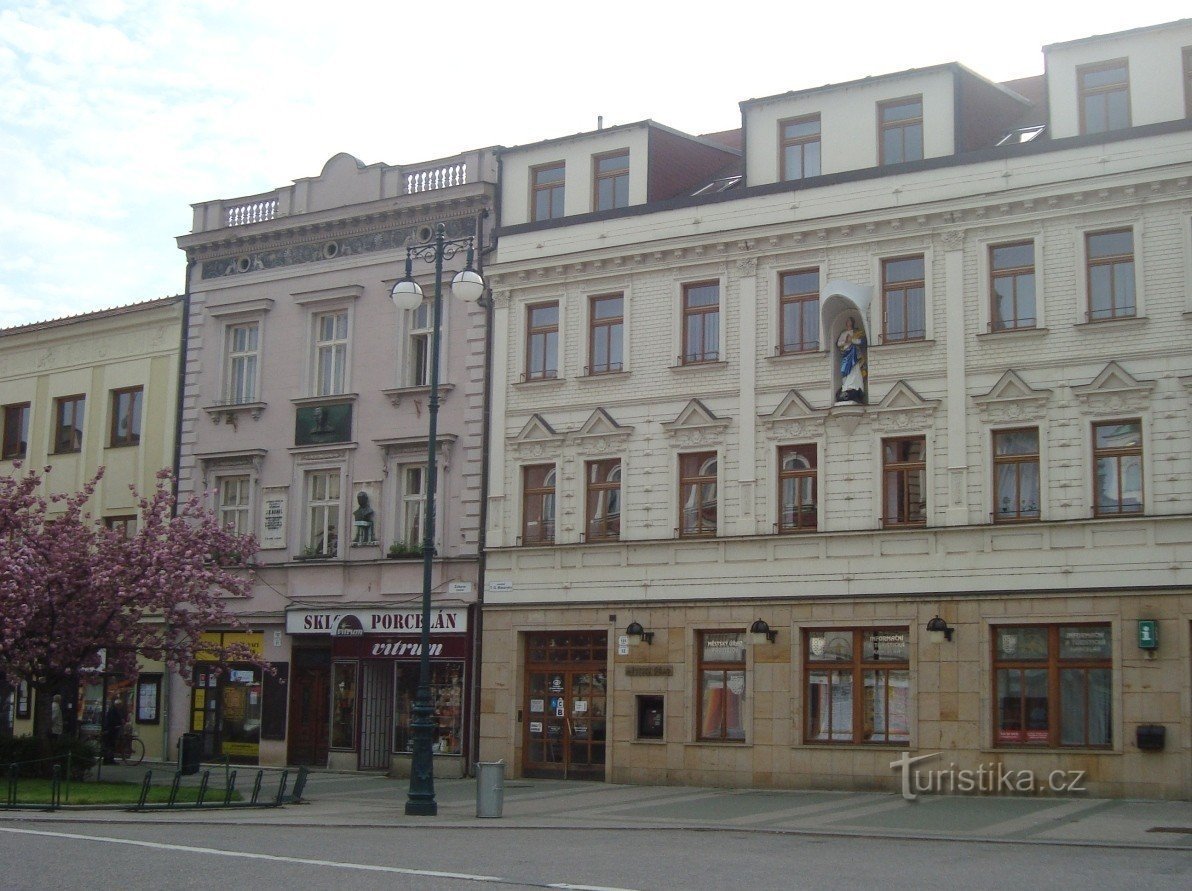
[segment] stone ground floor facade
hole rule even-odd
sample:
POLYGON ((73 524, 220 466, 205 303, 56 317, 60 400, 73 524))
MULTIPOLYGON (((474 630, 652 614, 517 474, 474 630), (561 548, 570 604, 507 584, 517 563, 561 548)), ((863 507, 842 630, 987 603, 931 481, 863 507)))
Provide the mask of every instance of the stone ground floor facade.
POLYGON ((755 599, 737 596, 739 583, 725 588, 725 598, 699 601, 507 604, 485 606, 480 751, 484 760, 505 759, 513 776, 554 776, 628 783, 897 791, 902 781, 898 758, 924 756, 921 769, 939 771, 940 791, 1014 793, 992 777, 1012 770, 1015 785, 1028 773, 1038 784, 1076 782, 1093 797, 1186 798, 1192 796, 1192 595, 1180 588, 1076 594, 1032 593, 755 599), (951 630, 951 638, 935 643, 925 627, 938 615, 951 630), (777 635, 752 644, 748 631, 759 618, 777 635), (639 622, 646 639, 631 643, 625 630, 639 622))

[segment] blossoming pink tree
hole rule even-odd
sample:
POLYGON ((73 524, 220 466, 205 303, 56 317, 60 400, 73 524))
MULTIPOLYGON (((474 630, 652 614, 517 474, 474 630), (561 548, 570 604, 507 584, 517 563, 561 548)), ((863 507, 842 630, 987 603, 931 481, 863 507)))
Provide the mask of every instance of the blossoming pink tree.
POLYGON ((160 661, 189 678, 197 649, 214 650, 215 659, 263 664, 248 648, 238 644, 222 648, 200 646, 201 633, 210 627, 237 628, 241 625, 227 607, 231 600, 247 596, 252 585, 248 562, 258 548, 252 536, 240 536, 220 527, 216 516, 195 497, 175 509, 169 471, 160 472, 153 492, 139 499, 140 525, 131 538, 97 524, 85 510, 103 470, 77 494, 43 497, 40 476, 35 471, 0 478, 0 676, 27 680, 38 693, 34 725, 37 736, 48 732, 50 691, 72 688, 81 673, 96 667, 105 653, 107 671, 132 674, 136 672, 138 657, 160 661))

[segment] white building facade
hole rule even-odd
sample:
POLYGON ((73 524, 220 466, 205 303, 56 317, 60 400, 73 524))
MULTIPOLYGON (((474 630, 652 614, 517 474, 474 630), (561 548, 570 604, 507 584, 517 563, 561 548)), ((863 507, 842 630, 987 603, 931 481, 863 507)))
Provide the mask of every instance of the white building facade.
POLYGON ((642 782, 791 787, 897 788, 892 762, 905 750, 969 768, 992 763, 1038 776, 1077 770, 1093 795, 1187 797, 1192 791, 1192 391, 1192 351, 1185 336, 1192 314, 1192 22, 1045 47, 1047 75, 999 86, 953 64, 742 102, 742 131, 694 139, 647 122, 503 151, 499 255, 489 271, 494 293, 494 384, 481 735, 484 758, 505 757, 515 773, 642 782), (679 180, 697 149, 703 162, 698 183, 679 180))

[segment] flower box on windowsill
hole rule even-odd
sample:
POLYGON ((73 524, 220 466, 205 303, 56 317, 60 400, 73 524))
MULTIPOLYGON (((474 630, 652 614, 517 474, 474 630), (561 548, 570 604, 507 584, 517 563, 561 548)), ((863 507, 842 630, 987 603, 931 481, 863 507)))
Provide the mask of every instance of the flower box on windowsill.
POLYGON ((402 545, 391 545, 386 554, 386 559, 397 560, 413 560, 422 558, 422 552, 421 548, 412 548, 402 545))
POLYGON ((328 554, 304 554, 293 555, 293 561, 302 562, 326 561, 334 559, 336 555, 328 554))

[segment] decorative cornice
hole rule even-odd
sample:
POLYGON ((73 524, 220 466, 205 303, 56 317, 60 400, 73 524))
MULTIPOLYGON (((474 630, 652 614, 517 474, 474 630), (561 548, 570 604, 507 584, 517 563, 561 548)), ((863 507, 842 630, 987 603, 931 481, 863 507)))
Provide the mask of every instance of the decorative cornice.
POLYGON ((1052 390, 1032 388, 1014 369, 1006 371, 987 393, 971 397, 980 417, 987 422, 997 423, 1038 420, 1044 416, 1047 404, 1052 394, 1052 390))
POLYGON ((1144 381, 1136 379, 1115 361, 1110 361, 1100 373, 1089 384, 1072 387, 1072 392, 1089 413, 1105 413, 1123 411, 1143 411, 1149 406, 1150 398, 1156 385, 1155 381, 1144 381))
POLYGON ((867 412, 876 430, 887 431, 923 429, 930 425, 940 400, 927 400, 922 397, 904 380, 898 380, 878 405, 869 407, 867 412))

